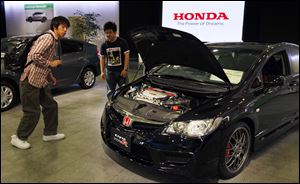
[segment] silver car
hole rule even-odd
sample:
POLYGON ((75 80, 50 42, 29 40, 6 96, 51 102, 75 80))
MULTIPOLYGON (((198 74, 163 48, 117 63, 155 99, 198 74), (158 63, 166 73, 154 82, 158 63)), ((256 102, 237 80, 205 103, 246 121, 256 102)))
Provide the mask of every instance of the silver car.
POLYGON ((27 17, 26 20, 27 22, 38 21, 45 22, 47 20, 46 13, 42 12, 34 12, 32 15, 32 16, 27 17))
MULTIPOLYGON (((98 54, 98 50, 96 46, 92 44, 73 39, 63 38, 60 42, 60 48, 58 51, 63 64, 59 67, 51 70, 52 72, 57 79, 57 84, 54 86, 50 86, 53 88, 57 88, 77 83, 84 89, 88 89, 93 87, 95 83, 97 77, 100 73, 100 68, 98 54)), ((26 42, 34 36, 18 36, 14 37, 5 38, 1 39, 1 111, 5 111, 11 108, 15 105, 19 103, 19 91, 18 87, 20 75, 19 73, 16 73, 8 69, 8 63, 13 61, 17 59, 21 52, 24 47, 20 47, 20 43, 26 42)))

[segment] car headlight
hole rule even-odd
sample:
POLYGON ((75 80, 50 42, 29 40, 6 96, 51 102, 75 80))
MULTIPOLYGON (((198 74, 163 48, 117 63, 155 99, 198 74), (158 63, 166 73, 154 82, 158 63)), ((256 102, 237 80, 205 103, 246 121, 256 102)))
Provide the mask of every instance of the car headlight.
POLYGON ((172 122, 164 131, 165 133, 169 134, 186 135, 184 136, 190 137, 201 138, 201 137, 209 134, 213 131, 219 126, 223 119, 222 117, 218 117, 218 118, 207 119, 201 120, 194 120, 182 122, 172 122))

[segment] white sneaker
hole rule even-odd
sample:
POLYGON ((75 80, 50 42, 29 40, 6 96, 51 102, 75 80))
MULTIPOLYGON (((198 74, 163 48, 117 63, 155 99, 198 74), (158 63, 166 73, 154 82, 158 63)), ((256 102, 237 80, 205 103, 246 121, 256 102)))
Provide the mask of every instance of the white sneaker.
POLYGON ((26 149, 30 148, 31 145, 26 141, 19 139, 16 135, 12 135, 11 138, 11 144, 16 147, 20 149, 26 149))
POLYGON ((43 141, 49 141, 60 140, 64 138, 65 136, 66 135, 57 133, 56 135, 51 135, 47 136, 43 135, 43 141))

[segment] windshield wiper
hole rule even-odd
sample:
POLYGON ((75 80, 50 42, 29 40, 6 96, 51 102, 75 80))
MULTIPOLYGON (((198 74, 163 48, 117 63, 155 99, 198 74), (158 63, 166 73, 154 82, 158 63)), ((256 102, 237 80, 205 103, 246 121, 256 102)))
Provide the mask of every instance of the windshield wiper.
POLYGON ((150 74, 150 76, 163 77, 161 78, 172 79, 179 79, 191 81, 199 83, 203 83, 204 81, 194 79, 185 77, 183 76, 169 75, 164 75, 154 74, 150 74))
POLYGON ((149 74, 149 76, 153 76, 166 79, 179 79, 183 80, 183 83, 186 84, 185 81, 186 83, 186 81, 195 83, 207 86, 207 85, 214 86, 220 88, 227 88, 230 92, 230 86, 227 84, 228 87, 227 87, 213 83, 205 81, 199 80, 194 79, 181 76, 169 75, 165 75, 153 74, 149 74))

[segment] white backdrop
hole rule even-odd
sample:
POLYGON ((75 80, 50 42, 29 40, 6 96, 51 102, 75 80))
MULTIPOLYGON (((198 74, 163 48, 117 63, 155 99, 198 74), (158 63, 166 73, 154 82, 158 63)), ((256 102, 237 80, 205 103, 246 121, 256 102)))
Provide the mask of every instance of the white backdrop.
POLYGON ((162 18, 162 26, 176 29, 184 31, 192 34, 202 41, 209 42, 219 42, 242 41, 243 20, 244 16, 244 1, 163 1, 162 18))

